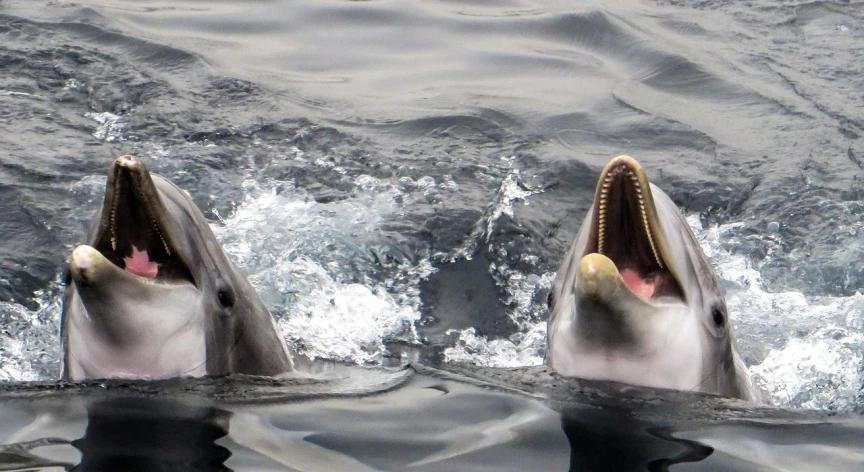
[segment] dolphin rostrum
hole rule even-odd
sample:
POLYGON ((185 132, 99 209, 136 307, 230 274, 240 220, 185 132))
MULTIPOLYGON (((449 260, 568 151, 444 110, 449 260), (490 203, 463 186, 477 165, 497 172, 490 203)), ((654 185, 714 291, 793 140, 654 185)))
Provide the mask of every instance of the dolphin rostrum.
POLYGON ((277 375, 294 371, 292 357, 278 332, 273 318, 249 282, 238 270, 222 249, 202 214, 187 194, 165 178, 151 174, 136 158, 126 155, 116 159, 109 170, 102 212, 91 222, 86 245, 77 246, 72 253, 63 304, 61 333, 64 352, 63 379, 78 380, 89 378, 157 378, 230 374, 277 375))
POLYGON ((685 219, 671 199, 659 188, 649 183, 640 165, 629 156, 618 156, 606 165, 599 178, 594 201, 571 248, 559 269, 549 298, 548 341, 545 363, 562 375, 673 389, 698 391, 758 401, 758 394, 751 385, 747 369, 734 347, 726 305, 713 270, 685 219))

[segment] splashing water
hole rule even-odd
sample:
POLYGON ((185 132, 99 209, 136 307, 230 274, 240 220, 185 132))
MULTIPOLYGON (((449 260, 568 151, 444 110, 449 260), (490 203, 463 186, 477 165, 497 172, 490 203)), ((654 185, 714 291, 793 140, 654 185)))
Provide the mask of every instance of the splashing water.
POLYGON ((89 112, 84 115, 100 124, 92 134, 94 138, 100 141, 113 142, 123 140, 122 131, 125 125, 121 120, 120 116, 107 112, 97 113, 89 112))
POLYGON ((248 198, 217 232, 227 251, 235 257, 250 275, 250 280, 275 315, 285 337, 297 351, 311 358, 321 357, 359 363, 380 363, 388 354, 385 341, 419 345, 414 323, 419 317, 419 282, 433 270, 428 258, 411 254, 409 248, 383 247, 381 227, 393 213, 399 211, 398 202, 409 196, 400 186, 362 175, 355 180, 357 191, 353 198, 327 203, 317 203, 300 189, 284 185, 267 189, 254 181, 247 181, 248 198), (387 278, 377 279, 368 274, 387 271, 387 278), (396 261, 388 267, 382 267, 385 260, 396 261))
POLYGON ((745 356, 756 358, 758 363, 750 368, 754 381, 775 404, 786 406, 847 411, 864 405, 862 359, 864 352, 864 297, 859 293, 846 297, 816 296, 809 297, 793 291, 771 293, 763 290, 759 272, 746 257, 729 253, 721 248, 720 241, 742 227, 742 223, 730 223, 703 230, 698 218, 693 215, 687 219, 715 266, 718 276, 733 287, 727 291, 727 304, 733 319, 739 346, 745 356))
POLYGON ((62 281, 58 278, 46 289, 35 292, 33 300, 38 308, 32 311, 20 304, 9 302, 0 302, 0 361, 0 381, 32 381, 57 378, 60 374, 61 353, 60 348, 60 326, 59 322, 63 289, 62 281))

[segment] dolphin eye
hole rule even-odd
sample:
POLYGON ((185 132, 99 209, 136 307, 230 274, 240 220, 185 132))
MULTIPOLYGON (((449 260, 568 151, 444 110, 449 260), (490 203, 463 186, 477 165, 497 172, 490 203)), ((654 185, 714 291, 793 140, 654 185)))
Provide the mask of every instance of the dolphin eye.
POLYGON ((71 271, 72 270, 68 269, 65 271, 64 280, 64 285, 68 287, 71 283, 72 279, 71 275, 71 271))
POLYGON ((712 312, 712 317, 715 324, 719 327, 723 327, 726 321, 726 317, 724 312, 721 308, 715 307, 712 312))
POLYGON ((547 308, 549 308, 551 309, 554 302, 554 293, 550 291, 547 297, 547 308))
POLYGON ((229 308, 233 306, 235 302, 235 298, 233 292, 227 289, 222 289, 217 292, 217 298, 221 306, 225 308, 229 308))

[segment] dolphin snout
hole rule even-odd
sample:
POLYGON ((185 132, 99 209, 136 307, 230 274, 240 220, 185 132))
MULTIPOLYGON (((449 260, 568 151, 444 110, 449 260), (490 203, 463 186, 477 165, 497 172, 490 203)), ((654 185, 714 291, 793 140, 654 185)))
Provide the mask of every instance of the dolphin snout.
POLYGON ((583 257, 580 261, 579 271, 576 283, 577 288, 583 292, 587 298, 595 300, 603 300, 608 301, 616 297, 623 287, 623 281, 619 272, 613 261, 604 255, 597 253, 592 253, 583 257))

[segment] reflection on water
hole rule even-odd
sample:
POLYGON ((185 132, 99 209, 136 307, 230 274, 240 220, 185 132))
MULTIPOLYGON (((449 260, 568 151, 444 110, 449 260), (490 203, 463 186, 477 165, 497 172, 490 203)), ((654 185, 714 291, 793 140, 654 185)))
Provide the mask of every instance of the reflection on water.
POLYGON ((625 412, 617 411, 574 409, 565 409, 562 415, 562 425, 571 447, 570 471, 582 471, 619 470, 623 471, 648 470, 666 470, 673 464, 702 461, 713 453, 713 448, 694 441, 679 439, 671 436, 668 431, 653 427, 648 423, 627 416, 625 412))
POLYGON ((357 383, 353 389, 340 389, 326 378, 264 382, 241 378, 168 381, 155 388, 147 382, 104 382, 51 391, 43 385, 24 385, 6 392, 0 404, 0 470, 151 471, 287 470, 304 471, 447 471, 536 470, 619 471, 859 470, 864 456, 859 441, 864 428, 862 420, 765 408, 712 396, 629 387, 613 383, 572 381, 559 378, 541 368, 447 372, 421 367, 400 383, 369 382, 365 371, 357 367, 357 383))
POLYGON ((94 402, 87 407, 87 428, 84 436, 71 442, 81 453, 81 462, 70 470, 77 471, 105 471, 210 470, 214 471, 229 470, 223 463, 232 455, 227 448, 216 444, 216 440, 227 434, 226 426, 230 413, 210 407, 201 407, 165 400, 123 398, 94 402))

